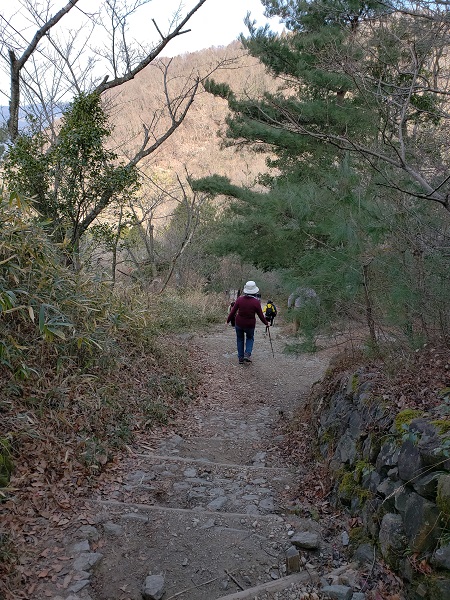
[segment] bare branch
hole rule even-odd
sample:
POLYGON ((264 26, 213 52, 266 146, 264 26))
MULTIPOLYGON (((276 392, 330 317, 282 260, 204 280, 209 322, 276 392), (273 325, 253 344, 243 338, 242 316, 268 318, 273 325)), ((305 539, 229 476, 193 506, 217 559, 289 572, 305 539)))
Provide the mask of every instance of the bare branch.
POLYGON ((12 140, 16 139, 18 132, 20 93, 20 73, 26 63, 32 55, 41 39, 76 5, 79 0, 70 0, 68 4, 42 26, 35 34, 32 40, 19 59, 16 56, 14 50, 9 49, 8 56, 9 54, 11 82, 8 125, 9 134, 12 140))
POLYGON ((187 32, 182 30, 183 28, 189 20, 200 8, 207 0, 200 0, 194 7, 178 24, 173 31, 165 36, 163 36, 161 41, 144 59, 140 61, 138 65, 122 77, 116 77, 110 81, 103 82, 94 90, 100 94, 109 89, 111 89, 133 79, 136 75, 157 58, 170 41, 176 37, 187 32))

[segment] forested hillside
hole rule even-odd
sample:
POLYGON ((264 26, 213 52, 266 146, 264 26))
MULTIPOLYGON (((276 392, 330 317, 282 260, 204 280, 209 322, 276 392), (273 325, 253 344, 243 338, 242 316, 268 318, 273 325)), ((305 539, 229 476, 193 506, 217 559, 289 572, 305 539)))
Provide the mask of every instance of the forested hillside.
MULTIPOLYGON (((143 122, 159 111, 164 94, 165 68, 168 65, 167 84, 178 93, 182 93, 182 84, 189 74, 212 75, 219 81, 228 84, 240 94, 261 96, 265 91, 274 90, 277 84, 273 78, 269 76, 260 61, 250 56, 238 41, 226 47, 219 47, 187 54, 171 59, 162 58, 159 64, 149 66, 134 79, 110 95, 112 122, 114 126, 113 138, 115 146, 126 152, 138 144, 143 122)), ((234 148, 221 148, 220 132, 224 132, 228 107, 225 101, 213 97, 201 88, 181 127, 170 138, 151 158, 144 168, 147 173, 184 173, 185 169, 195 177, 216 173, 230 176, 235 183, 252 185, 257 174, 265 169, 265 156, 234 148)))

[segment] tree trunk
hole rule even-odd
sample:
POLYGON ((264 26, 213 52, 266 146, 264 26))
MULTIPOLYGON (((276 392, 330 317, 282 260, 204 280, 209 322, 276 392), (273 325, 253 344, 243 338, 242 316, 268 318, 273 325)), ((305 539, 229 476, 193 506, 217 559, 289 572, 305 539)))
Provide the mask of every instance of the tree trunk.
POLYGON ((370 295, 369 282, 369 265, 365 264, 363 267, 363 281, 365 298, 366 308, 366 320, 368 325, 370 336, 371 341, 375 350, 378 346, 376 337, 375 322, 373 316, 373 307, 372 300, 370 295))

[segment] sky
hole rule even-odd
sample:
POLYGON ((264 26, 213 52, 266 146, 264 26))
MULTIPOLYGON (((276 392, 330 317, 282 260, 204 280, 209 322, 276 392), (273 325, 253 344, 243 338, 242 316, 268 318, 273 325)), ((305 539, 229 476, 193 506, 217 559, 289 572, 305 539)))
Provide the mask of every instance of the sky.
MULTIPOLYGON (((243 22, 247 12, 251 12, 252 19, 256 21, 259 27, 269 22, 272 30, 281 31, 282 27, 275 18, 269 21, 263 15, 264 10, 260 0, 207 0, 188 23, 187 27, 191 31, 172 40, 164 51, 164 56, 173 56, 215 46, 226 45, 236 39, 240 33, 247 33, 243 22)), ((148 4, 139 8, 136 18, 130 20, 129 35, 142 43, 157 42, 159 38, 152 21, 153 17, 162 32, 167 34, 170 19, 180 6, 180 0, 151 0, 148 4)), ((24 20, 24 14, 20 0, 0 0, 0 15, 22 33, 30 40, 36 29, 24 20)), ((100 3, 100 0, 80 0, 74 9, 59 22, 58 26, 62 32, 65 27, 76 28, 83 10, 93 12, 100 3)), ((0 73, 0 105, 6 105, 8 101, 9 80, 2 69, 0 73)), ((196 4, 196 0, 183 0, 181 4, 183 16, 196 4)), ((67 4, 67 0, 52 0, 52 15, 67 4)), ((46 5, 49 0, 37 0, 37 5, 46 5)))
MULTIPOLYGON (((258 25, 263 25, 269 21, 263 15, 264 10, 260 0, 208 0, 191 19, 188 26, 192 31, 171 42, 169 49, 170 55, 175 55, 198 50, 214 46, 226 45, 237 38, 241 32, 247 32, 243 22, 247 12, 251 12, 252 18, 256 20, 258 25)), ((153 27, 150 17, 154 17, 159 27, 167 25, 167 20, 179 6, 179 0, 153 0, 149 5, 141 9, 141 14, 149 14, 149 22, 141 19, 134 25, 136 33, 145 35, 147 26, 153 27)), ((183 3, 185 7, 184 14, 196 4, 195 0, 185 0, 183 3)), ((270 23, 272 30, 282 30, 277 19, 272 19, 270 23)))

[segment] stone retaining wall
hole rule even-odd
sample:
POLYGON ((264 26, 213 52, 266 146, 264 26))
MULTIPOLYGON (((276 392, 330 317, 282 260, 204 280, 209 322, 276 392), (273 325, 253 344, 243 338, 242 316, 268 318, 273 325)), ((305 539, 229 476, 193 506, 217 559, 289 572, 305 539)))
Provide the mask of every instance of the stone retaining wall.
POLYGON ((410 410, 396 412, 375 394, 374 374, 362 369, 341 379, 335 391, 317 400, 314 409, 318 427, 318 441, 321 454, 328 460, 336 481, 334 493, 335 500, 346 506, 360 526, 349 531, 355 550, 365 542, 373 545, 381 557, 406 581, 409 599, 443 600, 450 597, 450 437, 450 421, 443 416, 443 406, 426 413, 410 410))

